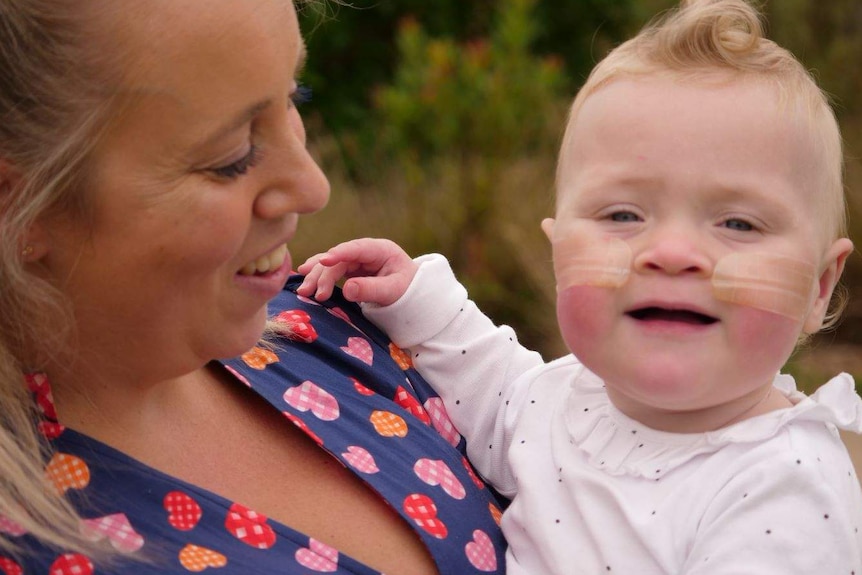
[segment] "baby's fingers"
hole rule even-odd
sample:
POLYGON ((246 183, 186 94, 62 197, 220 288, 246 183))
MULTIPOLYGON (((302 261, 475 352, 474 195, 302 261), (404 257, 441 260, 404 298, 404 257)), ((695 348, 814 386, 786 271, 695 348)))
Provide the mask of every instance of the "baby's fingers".
MULTIPOLYGON (((302 283, 297 289, 297 293, 306 297, 312 297, 319 301, 325 301, 332 295, 336 282, 340 280, 344 275, 346 270, 347 264, 337 264, 333 266, 327 266, 317 263, 308 271, 302 283)), ((306 269, 307 261, 301 268, 306 269)))

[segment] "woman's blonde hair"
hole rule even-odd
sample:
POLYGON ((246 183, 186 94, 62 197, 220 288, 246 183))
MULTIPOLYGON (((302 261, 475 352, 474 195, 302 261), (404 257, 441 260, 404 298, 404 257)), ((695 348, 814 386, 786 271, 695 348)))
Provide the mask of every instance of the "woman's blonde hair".
MULTIPOLYGON (((99 51, 89 26, 93 24, 99 3, 70 0, 0 0, 0 263, 0 418, 0 516, 49 546, 100 556, 100 547, 81 534, 78 514, 45 477, 44 467, 49 452, 36 427, 40 415, 25 384, 25 373, 41 370, 47 357, 61 357, 70 350, 75 323, 65 298, 54 286, 26 270, 23 253, 29 229, 43 216, 58 212, 86 219, 88 208, 85 187, 87 158, 118 108, 108 86, 116 85, 109 72, 119 73, 121 55, 99 51)), ((0 548, 13 553, 20 550, 13 539, 0 535, 0 548)))
MULTIPOLYGON (((829 242, 847 235, 846 202, 844 190, 842 141, 838 124, 828 98, 811 75, 789 51, 765 37, 761 13, 747 0, 683 0, 677 8, 660 16, 645 26, 638 35, 615 48, 594 68, 572 103, 558 161, 557 180, 572 139, 577 117, 586 99, 595 92, 614 80, 648 75, 669 77, 683 82, 708 82, 729 78, 765 82, 774 88, 778 97, 777 105, 801 115, 807 126, 819 171, 816 178, 818 199, 812 207, 822 215, 824 234, 829 242)), ((828 316, 826 326, 832 325, 843 307, 845 298, 839 290, 833 311, 828 316)))

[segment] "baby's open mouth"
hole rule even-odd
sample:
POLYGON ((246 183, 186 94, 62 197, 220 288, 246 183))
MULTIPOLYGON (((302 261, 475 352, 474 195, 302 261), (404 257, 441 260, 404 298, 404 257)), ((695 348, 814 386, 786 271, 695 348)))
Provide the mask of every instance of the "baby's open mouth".
POLYGON ((694 311, 682 309, 669 309, 657 307, 645 307, 627 312, 627 315, 639 321, 658 321, 675 322, 698 325, 708 325, 718 322, 716 318, 694 311))
POLYGON ((284 262, 288 251, 287 244, 282 244, 270 252, 245 265, 239 272, 239 274, 248 276, 255 275, 261 275, 279 269, 284 262))

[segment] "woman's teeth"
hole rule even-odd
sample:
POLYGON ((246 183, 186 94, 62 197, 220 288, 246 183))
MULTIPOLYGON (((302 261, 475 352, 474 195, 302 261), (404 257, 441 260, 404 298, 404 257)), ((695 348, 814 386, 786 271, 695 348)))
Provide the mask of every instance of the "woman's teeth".
POLYGON ((284 262, 288 249, 286 244, 282 244, 271 252, 260 257, 256 260, 245 265, 240 271, 240 275, 244 275, 248 276, 258 274, 262 274, 279 268, 284 262))

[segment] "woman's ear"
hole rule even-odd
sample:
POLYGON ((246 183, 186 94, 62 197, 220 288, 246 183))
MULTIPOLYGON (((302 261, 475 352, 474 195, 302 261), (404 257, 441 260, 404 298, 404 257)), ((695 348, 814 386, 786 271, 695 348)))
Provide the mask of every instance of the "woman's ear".
POLYGON ((818 281, 818 293, 803 326, 803 331, 806 335, 818 332, 823 325, 834 290, 842 274, 847 258, 853 251, 853 244, 848 238, 841 238, 833 243, 827 251, 823 263, 823 268, 818 281))
MULTIPOLYGON (((33 223, 20 241, 19 248, 22 261, 29 262, 40 260, 47 252, 47 239, 44 226, 38 223, 33 223)), ((0 159, 0 211, 7 209, 12 196, 23 183, 23 178, 19 169, 10 162, 4 159, 0 159)))

